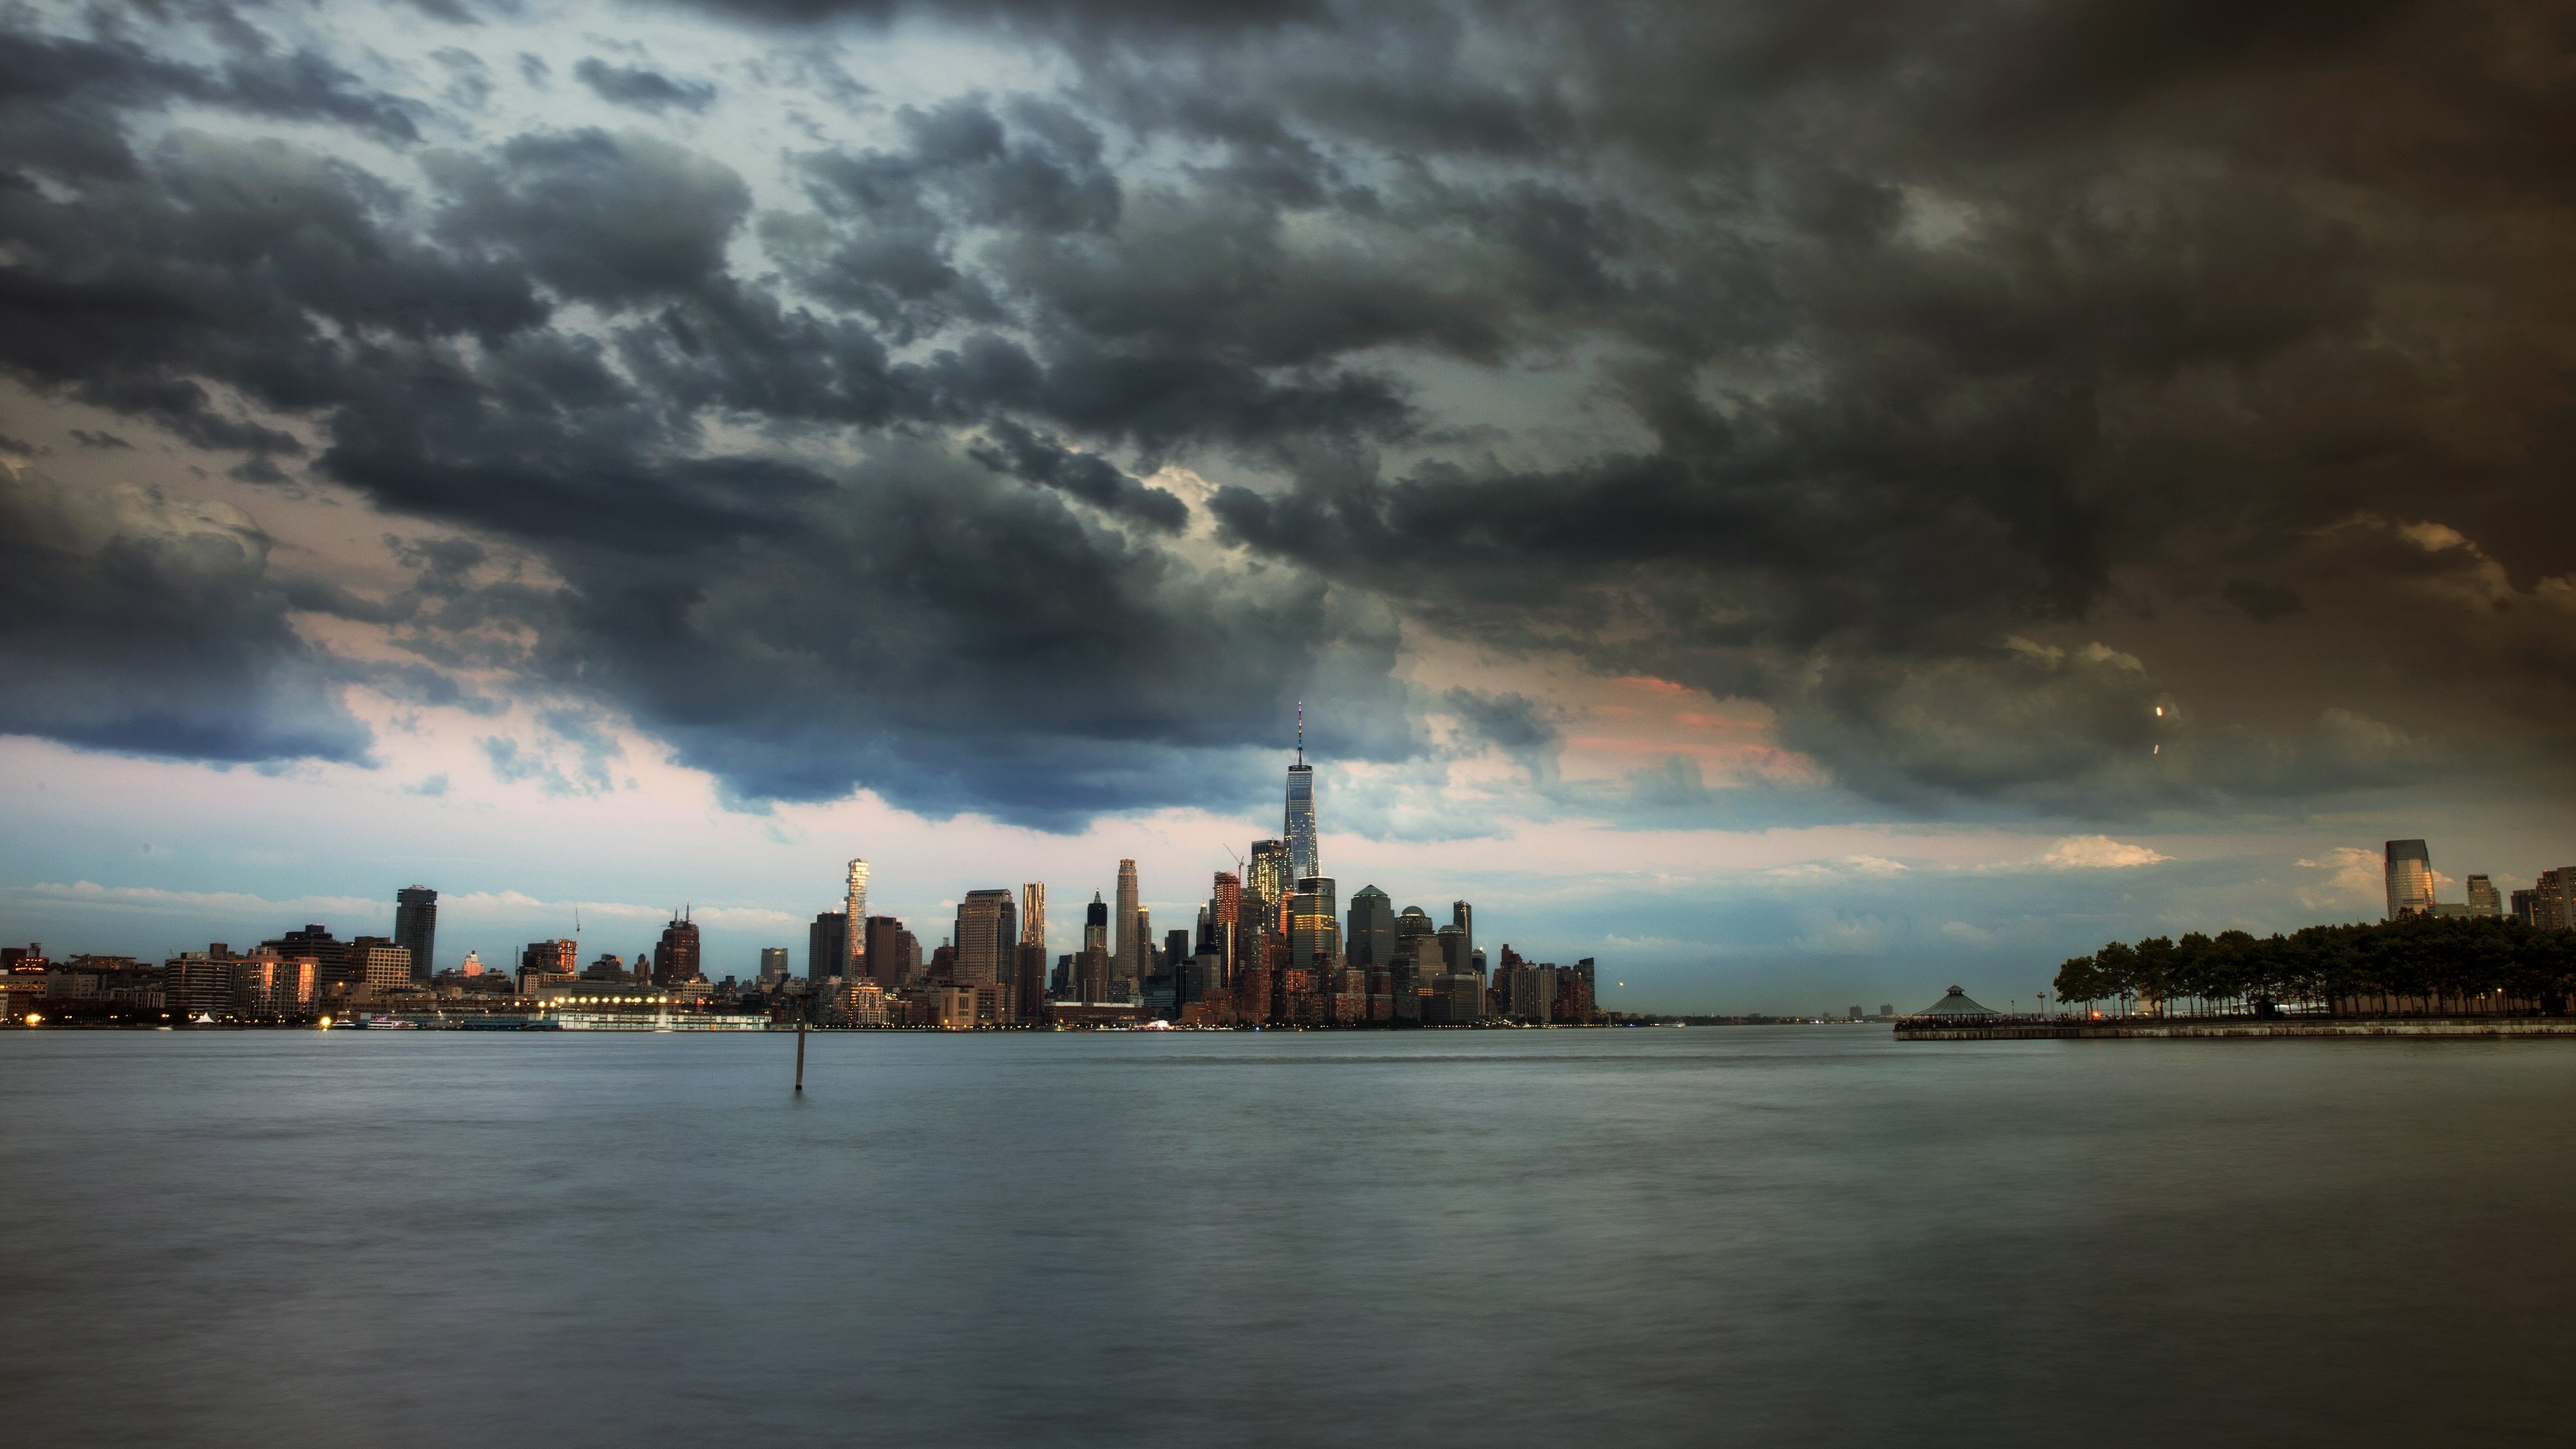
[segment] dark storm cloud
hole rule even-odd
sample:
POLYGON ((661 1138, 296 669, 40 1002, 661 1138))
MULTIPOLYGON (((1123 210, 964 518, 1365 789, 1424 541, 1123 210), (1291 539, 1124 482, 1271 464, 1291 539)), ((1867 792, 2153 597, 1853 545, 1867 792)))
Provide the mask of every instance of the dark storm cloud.
POLYGON ((1130 514, 1164 532, 1177 532, 1186 525, 1188 514, 1186 504, 1168 491, 1143 484, 1097 456, 1071 452, 1017 424, 1003 422, 992 426, 993 445, 971 451, 970 456, 994 470, 1079 497, 1106 511, 1130 514))
POLYGON ((614 104, 656 113, 673 108, 695 112, 704 110, 715 100, 715 88, 708 83, 678 81, 654 70, 609 65, 595 57, 586 57, 574 66, 574 75, 601 98, 614 104))
POLYGON ((230 762, 257 762, 287 758, 364 759, 371 737, 339 702, 340 663, 303 642, 285 617, 292 602, 267 569, 269 541, 239 514, 137 489, 69 488, 35 471, 0 466, 0 664, 11 683, 0 695, 0 731, 40 735, 95 749, 230 762))
POLYGON ((488 158, 451 153, 433 154, 423 163, 449 199, 440 229, 452 241, 490 246, 521 261, 532 274, 569 297, 615 305, 702 288, 723 269, 725 244, 749 211, 749 192, 737 173, 704 155, 640 134, 584 130, 565 134, 522 135, 488 158))
MULTIPOLYGON (((2554 469, 2576 444, 2576 291, 2562 266, 2576 222, 2576 102, 2557 13, 2539 5, 1891 4, 948 5, 706 2, 693 16, 809 27, 813 45, 906 16, 1031 50, 1065 86, 1049 97, 968 95, 883 112, 873 147, 798 139, 783 193, 753 188, 776 147, 714 155, 647 130, 571 127, 418 149, 427 191, 340 148, 137 126, 182 102, 406 143, 426 101, 375 95, 335 61, 238 37, 217 66, 170 60, 122 30, 78 38, 0 27, 1 367, 25 386, 151 423, 259 478, 288 456, 383 507, 534 555, 560 588, 414 559, 419 585, 378 609, 433 661, 481 625, 514 622, 546 687, 630 712, 745 798, 825 798, 866 782, 907 803, 1066 823, 1096 808, 1181 798, 1198 758, 1257 738, 1281 699, 1333 687, 1390 711, 1394 612, 1501 654, 1547 654, 1757 700, 1844 784, 1930 811, 1981 801, 2072 812, 2368 788, 2494 752, 2564 770, 2575 502, 2554 469), (1171 461, 1218 476, 1213 522, 1251 566, 1194 556, 1188 504, 1138 480, 1171 461), (2453 681, 2437 699, 2390 688, 2419 669, 2453 681)), ((704 104, 687 81, 591 59, 576 72, 592 93, 646 115, 704 104)), ((1449 701, 1471 730, 1535 760, 1554 747, 1545 715, 1477 694, 1449 701)), ((1634 782, 1643 810, 1703 808, 1728 793, 1674 771, 1634 782)), ((1354 753, 1415 748, 1384 722, 1351 726, 1354 753)))

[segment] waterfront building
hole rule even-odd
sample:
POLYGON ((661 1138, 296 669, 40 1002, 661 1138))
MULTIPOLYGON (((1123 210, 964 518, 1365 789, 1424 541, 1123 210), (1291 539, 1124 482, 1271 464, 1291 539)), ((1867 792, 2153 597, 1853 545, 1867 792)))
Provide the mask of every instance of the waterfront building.
MULTIPOLYGON (((1968 998, 1960 986, 1953 984, 1942 999, 1914 1015, 1919 1018, 1959 1020, 1986 1020, 1999 1018, 2003 1015, 1968 998)), ((2420 848, 2423 842, 2412 842, 2420 848)), ((2392 848, 2402 842, 2391 842, 2392 848)))
POLYGON ((1360 969, 1384 969, 1392 965, 1397 950, 1396 918, 1389 896, 1373 885, 1367 885, 1354 894, 1348 909, 1344 947, 1350 966, 1360 969))
POLYGON ((345 959, 351 985, 377 990, 410 986, 414 980, 410 953, 387 937, 360 936, 353 938, 348 945, 345 959))
POLYGON ((1146 974, 1142 967, 1142 945, 1136 930, 1139 891, 1136 865, 1134 859, 1121 859, 1118 864, 1115 889, 1116 901, 1113 919, 1112 955, 1119 973, 1141 981, 1146 974))
POLYGON ((393 942, 409 951, 413 979, 424 983, 432 979, 437 907, 437 891, 416 885, 398 890, 393 942))
POLYGON ((228 949, 220 942, 203 952, 186 952, 165 960, 162 975, 163 1001, 170 1012, 184 1020, 203 1014, 217 1017, 231 1011, 234 997, 233 965, 228 949))
POLYGON ((1317 823, 1312 768, 1304 761, 1302 739, 1302 706, 1298 706, 1296 760, 1288 769, 1283 837, 1287 847, 1287 873, 1289 881, 1301 881, 1320 876, 1317 823))
POLYGON ((1473 975, 1446 973, 1434 978, 1430 991, 1421 998, 1424 1025, 1473 1025, 1483 1017, 1484 983, 1473 975))
POLYGON ((1594 993, 1596 965, 1593 958, 1583 958, 1569 967, 1558 968, 1552 1007, 1552 1020, 1562 1023, 1580 1025, 1591 1023, 1597 1016, 1594 993))
POLYGON ((652 953, 651 968, 654 984, 669 987, 701 979, 701 940, 699 930, 685 913, 669 921, 652 953))
POLYGON ((346 960, 347 944, 334 938, 322 923, 309 923, 304 928, 261 943, 261 948, 274 951, 282 958, 311 957, 319 963, 325 987, 347 984, 351 979, 346 960))
POLYGON ((518 974, 521 995, 535 995, 537 987, 554 982, 569 983, 575 979, 578 971, 578 941, 568 938, 529 942, 523 949, 518 974))
POLYGON ((2434 901, 2434 888, 2427 843, 2420 839, 2390 840, 2385 843, 2384 872, 2388 920, 2394 920, 2409 914, 2429 914, 2434 901))
POLYGON ((1015 948, 1010 1000, 1014 1017, 1022 1022, 1033 1022, 1042 1019, 1047 990, 1047 964, 1044 944, 1024 941, 1015 948))
POLYGON ((2499 918, 2502 914, 2502 897, 2487 874, 2473 874, 2466 877, 2465 888, 2469 915, 2484 918, 2499 918))
POLYGON ((234 962, 234 1003, 236 1010, 254 1016, 283 1019, 310 1016, 317 1009, 321 991, 317 963, 310 958, 284 959, 264 950, 234 962))
POLYGON ((843 915, 846 923, 858 923, 860 929, 847 930, 844 943, 845 959, 842 967, 833 973, 854 981, 866 976, 865 963, 866 940, 863 927, 867 917, 867 894, 869 867, 865 859, 853 859, 847 863, 843 915))
POLYGON ((981 889, 969 891, 957 908, 954 937, 955 961, 951 979, 958 985, 993 986, 1003 983, 1006 965, 1016 965, 1016 944, 1019 933, 1013 894, 1009 889, 981 889))

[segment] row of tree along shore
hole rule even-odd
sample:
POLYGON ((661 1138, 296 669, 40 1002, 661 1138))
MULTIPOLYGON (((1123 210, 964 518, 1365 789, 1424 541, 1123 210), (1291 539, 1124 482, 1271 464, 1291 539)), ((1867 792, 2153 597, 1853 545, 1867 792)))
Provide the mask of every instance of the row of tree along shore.
POLYGON ((2111 943, 2089 956, 2070 958, 2058 971, 2054 987, 2064 1008, 2100 1004, 2157 1014, 2264 1015, 2287 1009, 2342 1015, 2564 1014, 2576 992, 2576 932, 2535 929, 2511 919, 2409 916, 2386 922, 2320 926, 2259 938, 2242 931, 2111 943))

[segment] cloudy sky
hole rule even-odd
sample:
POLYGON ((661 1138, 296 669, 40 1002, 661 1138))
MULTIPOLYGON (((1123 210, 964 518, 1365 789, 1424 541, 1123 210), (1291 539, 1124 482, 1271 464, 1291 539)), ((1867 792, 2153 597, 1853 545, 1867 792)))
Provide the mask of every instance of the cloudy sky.
POLYGON ((0 936, 138 954, 302 924, 382 930, 401 884, 442 889, 441 955, 501 958, 582 918, 585 951, 634 951, 691 902, 720 975, 802 935, 853 854, 928 941, 967 888, 1047 880, 1059 937, 1132 855, 1159 925, 1184 924, 1228 850, 1275 832, 1293 709, 1304 700, 1332 875, 1432 909, 1473 898, 1483 945, 1603 961, 1612 1005, 1726 1010, 1920 1005, 1948 983, 2026 1000, 2064 956, 2116 936, 2375 916, 2382 839, 2428 836, 2438 870, 2517 885, 2576 856, 2576 18, 2564 4, 2075 0, 1569 4, 1134 0, 165 0, 0 8, 0 936))

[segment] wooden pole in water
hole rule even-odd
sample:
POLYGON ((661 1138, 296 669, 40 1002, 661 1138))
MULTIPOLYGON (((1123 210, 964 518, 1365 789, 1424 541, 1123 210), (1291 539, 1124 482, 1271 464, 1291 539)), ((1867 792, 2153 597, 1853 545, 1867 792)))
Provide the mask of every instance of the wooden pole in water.
POLYGON ((807 1020, 810 1012, 801 1000, 797 1028, 796 1061, 794 1092, 801 1094, 805 1055, 805 1043, 807 1020))

